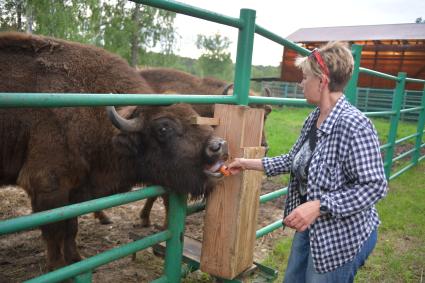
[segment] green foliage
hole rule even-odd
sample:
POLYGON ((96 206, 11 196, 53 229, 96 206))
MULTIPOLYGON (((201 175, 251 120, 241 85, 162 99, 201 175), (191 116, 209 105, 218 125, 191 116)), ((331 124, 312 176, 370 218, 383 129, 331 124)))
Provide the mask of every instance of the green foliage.
POLYGON ((220 60, 226 59, 229 54, 227 50, 232 42, 226 37, 222 37, 218 32, 214 35, 209 37, 204 35, 198 34, 197 38, 196 45, 198 49, 202 49, 205 51, 204 55, 211 59, 220 60))
POLYGON ((203 50, 204 52, 198 60, 197 65, 202 76, 210 76, 218 78, 224 80, 233 80, 233 66, 230 54, 227 50, 229 47, 231 42, 227 37, 223 37, 218 33, 212 36, 198 35, 196 43, 197 48, 203 50))
MULTIPOLYGON (((279 66, 264 66, 260 65, 258 66, 252 66, 251 71, 251 77, 254 78, 279 78, 280 76, 280 71, 281 71, 279 66)), ((259 92, 261 91, 261 83, 259 82, 251 81, 251 87, 254 91, 259 92)))
POLYGON ((164 54, 153 52, 147 52, 141 54, 140 59, 140 68, 153 67, 164 67, 178 69, 198 76, 196 65, 197 60, 195 59, 183 57, 173 54, 164 54))
POLYGON ((425 24, 425 19, 422 19, 422 17, 420 17, 416 19, 415 22, 416 23, 421 24, 425 24))
POLYGON ((24 12, 25 7, 21 1, 11 0, 0 1, 0 32, 9 30, 12 31, 22 31, 22 18, 20 13, 24 12))
POLYGON ((32 31, 37 34, 97 45, 104 48, 125 58, 134 65, 139 65, 139 54, 145 52, 147 47, 154 47, 159 45, 165 54, 171 54, 175 43, 175 34, 173 25, 175 17, 175 13, 138 4, 125 0, 107 1, 85 0, 67 0, 63 1, 49 0, 42 1, 30 0, 7 0, 0 4, 0 31, 12 30, 19 31, 32 31))
MULTIPOLYGON (((197 60, 177 56, 173 52, 176 41, 176 35, 173 25, 176 14, 168 11, 134 3, 126 0, 105 0, 101 1, 93 0, 66 0, 62 1, 50 0, 41 1, 31 0, 2 0, 0 4, 0 31, 26 31, 38 34, 100 46, 127 59, 132 66, 161 67, 167 67, 179 69, 201 77, 210 76, 227 81, 233 81, 234 69, 228 50, 230 43, 229 39, 218 34, 212 36, 198 35, 197 47, 203 50, 203 55, 197 60), (147 48, 154 48, 162 52, 148 52, 147 48)), ((253 77, 275 77, 279 75, 279 67, 263 66, 252 66, 253 77)), ((258 93, 261 89, 261 84, 252 82, 251 87, 258 93)))
MULTIPOLYGON (((175 13, 168 12, 147 6, 142 6, 133 4, 128 9, 129 2, 125 0, 120 0, 112 4, 103 3, 103 11, 104 15, 102 21, 102 28, 100 32, 102 36, 103 45, 106 49, 118 54, 130 61, 131 54, 130 43, 133 45, 143 54, 147 47, 154 47, 160 44, 163 48, 164 52, 169 53, 174 43, 174 32, 173 25, 175 13), (135 16, 138 20, 134 21, 135 16)), ((134 65, 140 64, 140 60, 137 60, 134 65)))

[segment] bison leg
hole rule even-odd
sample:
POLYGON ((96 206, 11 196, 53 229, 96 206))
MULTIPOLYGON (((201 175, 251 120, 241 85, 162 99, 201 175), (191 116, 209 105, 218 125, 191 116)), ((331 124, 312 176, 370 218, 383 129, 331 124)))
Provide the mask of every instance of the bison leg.
MULTIPOLYGON (((50 271, 66 265, 66 261, 62 252, 62 248, 64 241, 65 235, 67 231, 67 225, 66 221, 62 221, 50 224, 41 226, 42 236, 46 243, 47 253, 47 267, 50 271)), ((44 210, 51 209, 56 207, 63 206, 67 204, 67 195, 60 191, 53 191, 55 192, 43 193, 38 192, 32 198, 32 206, 34 212, 39 212, 44 210)))
POLYGON ((66 265, 63 255, 61 251, 61 244, 63 241, 62 235, 55 233, 55 231, 63 228, 56 224, 51 225, 46 225, 41 227, 42 235, 43 239, 45 240, 47 252, 47 270, 53 270, 57 269, 66 265))
POLYGON ((64 258, 67 264, 70 264, 81 260, 81 257, 78 251, 75 240, 78 232, 78 218, 71 218, 73 219, 68 219, 66 222, 66 230, 65 237, 63 243, 63 250, 64 258))
MULTIPOLYGON (((140 217, 142 222, 142 227, 148 227, 151 225, 150 220, 150 213, 154 203, 157 198, 158 197, 154 197, 152 198, 148 198, 143 208, 140 213, 140 217)), ((166 229, 168 225, 169 205, 169 200, 168 195, 163 195, 165 196, 162 196, 163 201, 166 212, 165 219, 162 227, 158 227, 162 230, 166 229)))
POLYGON ((140 213, 140 217, 142 222, 142 227, 148 227, 151 225, 150 220, 150 213, 153 205, 157 197, 151 197, 153 198, 148 198, 142 209, 140 213))
POLYGON ((103 211, 96 211, 98 212, 94 212, 94 217, 99 220, 99 222, 103 225, 109 224, 113 223, 113 222, 107 214, 103 211))

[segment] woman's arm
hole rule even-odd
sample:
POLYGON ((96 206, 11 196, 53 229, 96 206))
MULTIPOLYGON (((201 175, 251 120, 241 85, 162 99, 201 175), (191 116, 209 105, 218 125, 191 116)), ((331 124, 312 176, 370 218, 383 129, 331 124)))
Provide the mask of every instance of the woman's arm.
POLYGON ((253 159, 239 158, 235 158, 235 160, 228 165, 228 169, 229 169, 232 175, 238 174, 240 171, 245 170, 251 170, 264 171, 264 168, 261 159, 253 159))

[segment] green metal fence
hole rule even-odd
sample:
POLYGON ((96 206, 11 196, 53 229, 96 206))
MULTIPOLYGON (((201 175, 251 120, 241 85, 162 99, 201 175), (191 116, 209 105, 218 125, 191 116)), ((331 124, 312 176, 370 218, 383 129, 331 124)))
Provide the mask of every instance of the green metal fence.
MULTIPOLYGON (((182 102, 191 103, 215 103, 247 105, 253 103, 281 105, 306 105, 305 99, 254 97, 248 96, 251 67, 253 42, 255 33, 286 47, 293 49, 302 55, 307 55, 311 52, 255 24, 255 10, 241 9, 239 18, 233 18, 169 0, 135 0, 134 2, 151 6, 238 28, 239 32, 234 86, 235 90, 233 96, 199 95, 159 95, 77 94, 41 93, 0 93, 0 107, 54 107, 77 106, 134 105, 153 105, 182 102)), ((425 95, 422 95, 421 105, 410 109, 401 109, 401 103, 406 81, 424 84, 425 81, 407 78, 404 73, 400 73, 397 77, 377 72, 359 67, 361 46, 353 46, 353 52, 355 59, 355 69, 354 74, 347 87, 346 96, 351 102, 355 101, 357 79, 360 72, 398 81, 391 111, 365 113, 371 116, 378 115, 391 115, 391 125, 388 142, 380 148, 386 149, 385 164, 386 173, 389 180, 396 177, 425 158, 420 153, 420 149, 425 146, 422 142, 425 120, 425 95), (405 168, 391 175, 392 164, 395 160, 393 156, 395 145, 411 138, 415 138, 415 148, 405 155, 412 154, 412 162, 405 168), (416 111, 420 112, 417 130, 415 134, 396 141, 395 137, 401 112, 416 111)), ((184 222, 186 214, 201 210, 203 206, 187 207, 186 196, 170 193, 170 214, 174 215, 166 230, 142 239, 110 250, 68 266, 43 275, 26 282, 56 282, 71 278, 76 282, 92 282, 92 271, 99 266, 146 248, 163 241, 167 241, 164 274, 154 282, 180 282, 182 275, 188 271, 182 267, 182 253, 184 222)), ((157 186, 153 186, 144 189, 102 198, 17 218, 0 221, 0 235, 24 230, 122 204, 164 194, 166 190, 157 186)), ((282 226, 283 221, 279 220, 257 231, 256 236, 260 237, 282 226)), ((287 193, 287 187, 260 197, 261 203, 277 198, 287 193)))
MULTIPOLYGON (((392 110, 392 101, 395 94, 395 89, 385 89, 373 88, 357 87, 356 92, 356 100, 354 104, 357 108, 363 112, 387 111, 392 110)), ((300 83, 275 81, 262 81, 262 87, 270 90, 273 97, 294 98, 303 98, 304 96, 303 91, 299 84, 300 83)), ((421 104, 422 95, 422 91, 410 90, 406 90, 404 96, 402 104, 402 109, 415 107, 421 104)), ((417 122, 419 118, 419 112, 410 112, 401 114, 401 120, 417 122)))

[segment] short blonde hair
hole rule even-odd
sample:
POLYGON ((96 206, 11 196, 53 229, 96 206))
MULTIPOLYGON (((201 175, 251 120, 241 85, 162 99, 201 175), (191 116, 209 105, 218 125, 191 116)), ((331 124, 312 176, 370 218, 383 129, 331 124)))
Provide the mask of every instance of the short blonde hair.
MULTIPOLYGON (((318 49, 318 51, 329 71, 329 91, 342 91, 351 77, 354 65, 354 60, 351 52, 347 44, 339 41, 334 41, 326 44, 318 49)), ((303 73, 309 73, 315 76, 320 77, 325 74, 314 56, 307 56, 305 57, 298 57, 295 62, 295 65, 303 71, 303 73)))

